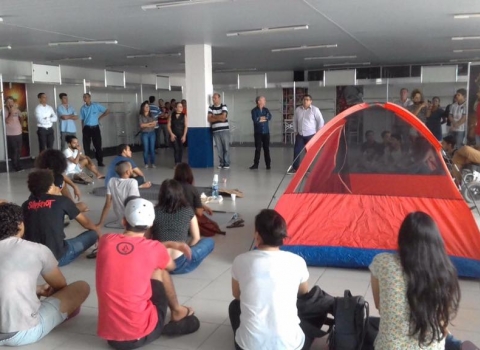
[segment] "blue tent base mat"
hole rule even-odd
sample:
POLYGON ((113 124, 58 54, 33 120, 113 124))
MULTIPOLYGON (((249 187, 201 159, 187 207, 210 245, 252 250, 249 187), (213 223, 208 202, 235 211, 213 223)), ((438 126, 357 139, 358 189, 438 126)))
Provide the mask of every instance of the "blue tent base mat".
MULTIPOLYGON (((377 254, 385 252, 392 253, 396 252, 392 250, 371 249, 340 247, 314 246, 296 246, 284 245, 280 249, 294 253, 304 258, 308 266, 336 267, 345 268, 352 268, 365 269, 370 265, 373 259, 377 254)), ((480 261, 465 258, 455 257, 450 257, 457 270, 460 277, 480 279, 480 261)))

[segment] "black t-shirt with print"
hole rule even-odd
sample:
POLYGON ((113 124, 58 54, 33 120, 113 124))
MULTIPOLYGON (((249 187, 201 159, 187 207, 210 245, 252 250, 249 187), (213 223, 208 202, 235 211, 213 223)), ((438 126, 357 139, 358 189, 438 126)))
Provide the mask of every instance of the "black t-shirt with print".
POLYGON ((24 237, 26 240, 42 244, 48 247, 52 252, 58 261, 65 254, 66 248, 64 228, 64 216, 67 215, 72 220, 76 218, 80 212, 73 201, 67 197, 45 194, 38 197, 31 195, 27 201, 23 203, 22 207, 24 217, 25 233, 24 237))

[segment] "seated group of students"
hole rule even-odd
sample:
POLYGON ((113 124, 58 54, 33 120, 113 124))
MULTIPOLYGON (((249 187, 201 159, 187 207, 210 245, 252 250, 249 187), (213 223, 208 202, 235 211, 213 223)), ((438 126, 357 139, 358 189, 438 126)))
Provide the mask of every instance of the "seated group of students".
MULTIPOLYGON (((199 329, 200 323, 191 308, 179 304, 170 274, 177 266, 168 249, 183 252, 187 260, 192 258, 192 250, 186 243, 171 241, 162 242, 148 238, 156 217, 155 208, 151 202, 135 196, 126 200, 122 222, 125 228, 123 234, 105 234, 100 237, 96 269, 96 285, 98 301, 98 335, 107 341, 111 347, 122 350, 139 348, 165 335, 172 336, 192 333, 199 329), (165 322, 170 308, 170 323, 165 322)), ((370 267, 373 298, 381 315, 379 331, 375 343, 375 350, 427 349, 472 350, 479 349, 470 342, 460 342, 449 333, 448 328, 458 309, 460 300, 460 290, 456 271, 446 252, 443 240, 434 221, 426 213, 417 212, 408 214, 401 226, 398 237, 399 252, 377 254, 370 267)), ((274 210, 264 209, 255 218, 255 240, 257 249, 237 256, 232 265, 232 293, 234 298, 229 307, 229 316, 234 334, 235 349, 244 350, 290 350, 309 349, 314 341, 301 328, 297 310, 297 298, 307 293, 309 273, 305 261, 298 255, 280 250, 287 235, 287 227, 284 218, 274 210)), ((0 326, 0 346, 18 346, 33 343, 41 339, 57 326, 77 314, 90 292, 89 285, 81 280, 68 285, 52 252, 47 246, 23 239, 25 230, 22 208, 12 203, 0 203, 0 210, 0 326), (39 275, 47 284, 36 286, 39 275)))

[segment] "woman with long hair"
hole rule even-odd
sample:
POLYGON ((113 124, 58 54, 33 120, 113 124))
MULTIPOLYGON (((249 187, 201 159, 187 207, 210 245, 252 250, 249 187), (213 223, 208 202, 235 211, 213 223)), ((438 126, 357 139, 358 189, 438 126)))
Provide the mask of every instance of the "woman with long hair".
POLYGON ((139 115, 139 125, 141 130, 141 134, 143 147, 143 156, 144 160, 145 168, 149 168, 149 162, 151 168, 155 168, 155 144, 156 140, 155 127, 157 123, 155 119, 150 116, 150 112, 149 101, 144 101, 141 105, 139 115))
POLYGON ((183 112, 183 106, 180 102, 176 104, 175 109, 170 116, 168 120, 168 131, 170 135, 170 139, 173 147, 174 153, 174 160, 176 165, 182 162, 183 154, 183 146, 186 141, 187 132, 188 128, 188 121, 187 117, 183 112))
POLYGON ((375 342, 375 350, 458 349, 476 349, 470 342, 461 343, 448 334, 448 325, 456 315, 460 300, 460 289, 456 270, 446 252, 445 246, 436 224, 428 214, 421 212, 415 212, 406 216, 400 228, 398 239, 398 250, 397 254, 383 253, 377 255, 370 266, 372 275, 371 282, 375 305, 381 314, 379 332, 375 342))
POLYGON ((409 106, 408 109, 424 123, 426 123, 426 119, 428 103, 424 100, 424 96, 422 92, 418 89, 414 89, 411 94, 411 100, 413 101, 413 105, 409 106))
POLYGON ((155 209, 155 219, 151 231, 152 238, 162 242, 171 241, 187 243, 191 249, 191 260, 187 260, 181 251, 171 249, 170 254, 176 265, 175 270, 171 273, 178 274, 182 274, 190 272, 197 268, 200 264, 214 249, 214 241, 210 238, 200 238, 200 232, 197 219, 191 207, 185 198, 181 184, 174 179, 164 180, 161 185, 158 198, 158 203, 155 209))

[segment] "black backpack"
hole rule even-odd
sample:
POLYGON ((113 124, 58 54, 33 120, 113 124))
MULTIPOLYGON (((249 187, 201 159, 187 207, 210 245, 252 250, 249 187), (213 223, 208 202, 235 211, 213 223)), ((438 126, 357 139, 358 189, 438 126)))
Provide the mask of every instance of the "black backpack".
POLYGON ((334 320, 334 324, 328 338, 329 350, 361 350, 363 345, 369 322, 369 303, 361 296, 352 296, 350 290, 345 290, 344 297, 336 297, 334 303, 333 312, 334 320))

